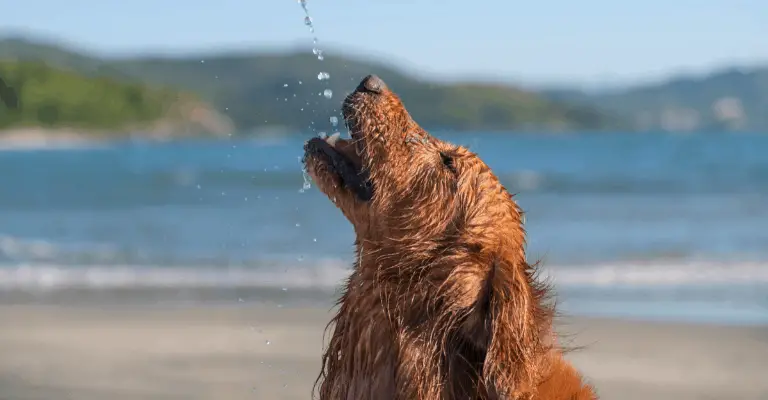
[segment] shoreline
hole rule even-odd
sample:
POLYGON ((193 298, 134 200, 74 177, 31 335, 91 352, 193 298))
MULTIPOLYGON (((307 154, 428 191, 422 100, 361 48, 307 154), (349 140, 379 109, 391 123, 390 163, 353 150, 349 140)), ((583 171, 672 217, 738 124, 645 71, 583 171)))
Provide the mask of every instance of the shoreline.
POLYGON ((186 131, 165 127, 154 129, 116 130, 112 131, 104 130, 89 130, 69 128, 21 127, 0 130, 0 150, 50 149, 79 147, 88 146, 110 144, 117 142, 136 139, 158 142, 170 141, 184 139, 208 138, 213 139, 228 139, 233 130, 227 131, 227 133, 217 132, 206 133, 205 131, 193 130, 186 131))
POLYGON ((6 130, 0 131, 0 150, 42 149, 49 148, 64 148, 75 147, 98 144, 109 142, 111 138, 99 133, 83 133, 73 129, 19 128, 14 128, 6 130))
MULTIPOLYGON (((331 315, 331 307, 275 307, 248 305, 237 307, 117 307, 95 304, 88 306, 22 305, 0 305, 0 399, 46 399, 66 397, 94 400, 108 397, 118 399, 216 399, 225 398, 308 399, 320 366, 320 353, 325 340, 323 330, 331 315)), ((562 317, 557 324, 563 346, 580 348, 566 355, 594 384, 604 400, 729 398, 733 399, 764 399, 768 394, 768 383, 760 373, 768 368, 768 327, 724 326, 719 325, 630 321, 608 318, 562 317)))

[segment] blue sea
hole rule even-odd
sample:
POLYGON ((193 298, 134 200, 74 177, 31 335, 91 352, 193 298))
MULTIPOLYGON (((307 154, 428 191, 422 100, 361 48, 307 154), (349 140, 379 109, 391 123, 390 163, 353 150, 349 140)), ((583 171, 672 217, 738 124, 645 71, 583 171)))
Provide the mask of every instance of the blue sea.
MULTIPOLYGON (((264 301, 277 307, 304 304, 331 305, 353 259, 353 231, 339 211, 314 187, 304 191, 300 160, 305 135, 262 139, 194 140, 161 143, 130 140, 114 144, 0 151, 0 302, 142 302, 148 304, 249 304, 264 301)), ((526 211, 530 261, 540 260, 544 275, 554 283, 563 314, 747 324, 768 323, 768 135, 579 134, 563 135, 486 133, 456 134, 436 132, 436 136, 471 147, 490 165, 526 211)))

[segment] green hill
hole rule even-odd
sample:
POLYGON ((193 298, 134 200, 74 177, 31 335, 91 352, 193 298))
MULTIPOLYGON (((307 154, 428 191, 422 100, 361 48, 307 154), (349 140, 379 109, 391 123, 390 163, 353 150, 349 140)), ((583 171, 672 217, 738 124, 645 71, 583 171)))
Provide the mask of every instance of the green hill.
POLYGON ((86 77, 72 72, 56 69, 39 62, 19 62, 5 61, 0 63, 0 75, 8 88, 12 88, 14 98, 12 103, 5 107, 0 108, 0 129, 28 126, 59 127, 63 126, 90 130, 118 129, 128 126, 144 126, 165 117, 165 113, 178 98, 178 93, 170 90, 151 89, 138 84, 120 82, 107 78, 96 78, 86 77))
POLYGON ((547 97, 554 101, 562 101, 592 106, 608 112, 623 116, 635 130, 706 131, 718 132, 737 131, 768 132, 768 68, 721 70, 701 77, 679 77, 657 84, 640 86, 609 92, 587 94, 582 92, 564 90, 546 92, 547 97))
POLYGON ((233 53, 178 57, 138 57, 122 59, 106 59, 71 50, 65 46, 16 38, 0 40, 0 60, 34 60, 90 78, 109 78, 122 83, 139 85, 146 91, 150 87, 170 87, 194 94, 231 118, 240 132, 274 125, 295 131, 332 129, 327 117, 338 111, 342 99, 362 77, 370 73, 378 74, 400 95, 416 119, 426 127, 459 130, 627 130, 714 131, 768 131, 768 74, 768 69, 726 70, 699 77, 679 77, 665 82, 594 93, 566 90, 527 91, 504 85, 466 83, 452 84, 424 81, 408 75, 391 66, 330 54, 321 63, 307 50, 267 53, 233 53), (318 72, 329 72, 330 80, 318 81, 318 72), (333 92, 330 101, 320 94, 327 88, 333 92))
POLYGON ((37 44, 18 39, 0 40, 0 130, 36 127, 55 129, 65 128, 91 133, 139 132, 144 135, 165 136, 169 135, 213 133, 221 134, 233 131, 231 121, 218 113, 196 95, 170 87, 147 83, 124 74, 99 60, 64 50, 56 46, 37 44))
POLYGON ((247 130, 267 126, 279 126, 294 130, 330 130, 332 125, 327 120, 332 113, 337 112, 343 97, 364 76, 370 73, 378 74, 400 95, 416 119, 427 127, 461 130, 511 130, 534 129, 561 130, 595 130, 620 129, 626 126, 617 118, 588 106, 564 104, 513 87, 475 84, 443 84, 415 79, 391 67, 346 57, 328 56, 321 63, 308 51, 249 54, 242 53, 214 54, 191 57, 140 57, 128 59, 103 59, 68 50, 60 46, 17 39, 0 40, 0 59, 42 60, 52 65, 92 76, 108 77, 125 81, 169 86, 195 93, 231 118, 240 130, 247 130), (318 80, 318 72, 329 72, 330 80, 318 80), (328 88, 332 91, 332 99, 328 100, 321 93, 328 88))

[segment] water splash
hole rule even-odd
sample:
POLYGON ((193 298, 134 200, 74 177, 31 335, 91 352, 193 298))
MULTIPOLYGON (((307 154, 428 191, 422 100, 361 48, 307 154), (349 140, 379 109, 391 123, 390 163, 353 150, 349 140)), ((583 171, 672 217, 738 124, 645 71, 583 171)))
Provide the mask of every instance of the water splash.
POLYGON ((301 168, 303 179, 302 189, 299 189, 299 193, 303 193, 311 188, 311 179, 306 168, 307 167, 303 165, 301 157, 299 157, 299 162, 302 163, 302 168, 301 168))
MULTIPOLYGON (((315 54, 317 56, 318 60, 323 61, 324 59, 323 51, 320 49, 316 47, 314 47, 313 50, 313 54, 315 54)), ((314 40, 314 44, 316 45, 317 44, 317 40, 314 40)))

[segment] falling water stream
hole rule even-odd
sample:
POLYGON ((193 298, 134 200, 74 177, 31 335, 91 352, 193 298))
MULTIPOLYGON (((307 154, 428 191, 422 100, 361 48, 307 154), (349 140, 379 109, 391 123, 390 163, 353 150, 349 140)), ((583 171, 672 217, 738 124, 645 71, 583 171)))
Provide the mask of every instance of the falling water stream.
MULTIPOLYGON (((325 58, 323 51, 318 45, 319 41, 315 31, 313 20, 309 12, 307 4, 309 0, 297 0, 304 12, 304 23, 308 28, 312 35, 313 45, 312 52, 321 63, 325 58)), ((325 89, 319 94, 329 100, 333 98, 333 91, 328 86, 328 82, 330 78, 330 73, 321 71, 317 74, 317 79, 325 83, 325 89)), ((304 180, 302 188, 300 190, 302 193, 311 187, 310 179, 305 169, 302 169, 304 180)), ((330 116, 329 121, 334 134, 337 129, 339 120, 337 116, 330 116)), ((327 133, 320 131, 316 133, 321 137, 325 137, 327 133)))

